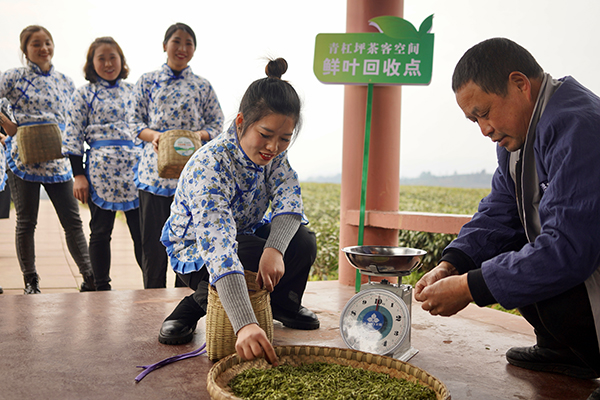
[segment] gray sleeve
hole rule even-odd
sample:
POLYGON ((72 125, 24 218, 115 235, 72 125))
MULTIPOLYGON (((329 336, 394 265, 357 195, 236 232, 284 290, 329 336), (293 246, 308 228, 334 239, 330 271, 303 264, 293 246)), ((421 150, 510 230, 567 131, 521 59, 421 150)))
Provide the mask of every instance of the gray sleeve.
POLYGON ((298 230, 301 222, 301 215, 297 214, 280 214, 282 215, 275 216, 271 222, 271 230, 264 247, 270 247, 280 251, 283 256, 287 248, 292 239, 298 230))
POLYGON ((218 280, 215 284, 220 300, 236 334, 244 326, 254 323, 258 324, 257 320, 252 307, 244 275, 237 273, 233 273, 224 276, 218 280))

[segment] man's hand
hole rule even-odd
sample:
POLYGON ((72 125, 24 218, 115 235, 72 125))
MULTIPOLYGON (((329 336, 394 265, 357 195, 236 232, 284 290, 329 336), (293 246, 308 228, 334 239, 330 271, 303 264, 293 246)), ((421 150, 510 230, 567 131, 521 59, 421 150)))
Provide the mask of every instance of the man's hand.
POLYGON ((74 177, 73 192, 74 197, 84 204, 88 203, 89 195, 89 183, 85 175, 78 175, 74 177))
POLYGON ((259 357, 264 357, 268 362, 274 366, 278 366, 278 359, 274 349, 267 336, 264 330, 256 324, 250 324, 243 327, 238 331, 236 343, 235 345, 236 351, 243 359, 249 361, 259 357))
POLYGON ((415 298, 420 301, 419 296, 422 290, 426 287, 433 284, 438 281, 449 276, 454 275, 458 275, 458 272, 452 264, 443 261, 433 269, 427 273, 416 283, 415 288, 415 298))
POLYGON ((415 299, 423 303, 421 308, 433 315, 452 316, 467 306, 473 300, 468 285, 466 273, 459 276, 457 271, 450 263, 442 262, 419 280, 415 286, 415 299))
POLYGON ((263 253, 259 262, 259 268, 256 281, 260 288, 264 288, 270 292, 272 292, 285 272, 285 267, 282 254, 278 250, 268 247, 263 250, 263 253))

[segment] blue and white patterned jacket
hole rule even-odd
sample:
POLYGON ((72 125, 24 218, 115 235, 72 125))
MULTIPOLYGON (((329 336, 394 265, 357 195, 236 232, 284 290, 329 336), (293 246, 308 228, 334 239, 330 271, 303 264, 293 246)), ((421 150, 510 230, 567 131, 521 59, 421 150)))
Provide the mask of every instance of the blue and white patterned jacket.
POLYGON ((98 82, 87 84, 77 89, 72 96, 72 107, 68 115, 68 121, 63 143, 63 154, 68 155, 84 156, 84 142, 89 146, 86 152, 86 173, 90 186, 91 200, 102 209, 115 211, 119 210, 126 211, 137 208, 139 204, 137 189, 134 182, 134 174, 133 170, 139 159, 140 147, 135 147, 135 141, 139 141, 130 128, 131 101, 130 97, 133 85, 118 79, 112 87, 109 82, 98 78, 98 82))
MULTIPOLYGON (((189 66, 176 76, 168 65, 164 64, 161 69, 142 75, 134 87, 132 98, 134 110, 132 117, 133 128, 138 135, 145 128, 163 132, 168 130, 181 129, 193 131, 206 130, 213 138, 221 132, 223 125, 223 113, 216 94, 209 81, 194 74, 189 66)), ((157 155, 151 142, 145 142, 141 158, 136 170, 136 184, 139 189, 163 196, 173 196, 177 184, 177 179, 166 179, 158 177, 157 155)))
POLYGON ((277 156, 266 166, 259 166, 250 160, 239 145, 235 124, 229 130, 197 151, 190 159, 182 172, 171 208, 171 214, 164 227, 161 240, 166 247, 173 269, 182 274, 194 272, 205 266, 209 272, 211 285, 228 273, 243 273, 243 267, 237 255, 236 236, 240 234, 252 234, 261 226, 270 222, 271 218, 283 214, 294 214, 303 215, 303 206, 300 187, 296 173, 289 164, 286 151, 277 156))
MULTIPOLYGON (((0 192, 4 190, 6 186, 7 177, 6 172, 6 150, 4 145, 0 143, 0 192)), ((12 113, 10 109, 10 106, 7 100, 3 98, 0 98, 0 112, 2 112, 8 116, 12 119, 12 113)))
MULTIPOLYGON (((48 123, 56 123, 64 131, 68 111, 71 103, 71 96, 75 88, 73 81, 65 75, 56 71, 52 66, 49 72, 45 73, 34 63, 28 62, 27 66, 9 70, 4 73, 0 82, 0 98, 5 97, 10 102, 17 125, 21 126, 48 123)), ((19 158, 18 149, 15 137, 10 137, 6 140, 8 155, 8 166, 15 175, 27 181, 50 183, 64 182, 73 178, 69 162, 66 158, 57 159, 37 164, 23 164, 19 158)))

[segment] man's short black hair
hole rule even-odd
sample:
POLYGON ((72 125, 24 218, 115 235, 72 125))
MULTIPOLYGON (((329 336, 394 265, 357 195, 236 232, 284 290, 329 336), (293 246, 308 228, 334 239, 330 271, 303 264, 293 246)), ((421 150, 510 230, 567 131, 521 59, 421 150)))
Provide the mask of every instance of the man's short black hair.
POLYGON ((515 71, 519 71, 531 79, 542 79, 544 72, 533 56, 524 48, 511 40, 504 38, 493 38, 484 41, 470 48, 460 59, 455 68, 452 79, 452 88, 455 93, 470 81, 474 81, 484 92, 505 96, 507 92, 508 76, 515 71))

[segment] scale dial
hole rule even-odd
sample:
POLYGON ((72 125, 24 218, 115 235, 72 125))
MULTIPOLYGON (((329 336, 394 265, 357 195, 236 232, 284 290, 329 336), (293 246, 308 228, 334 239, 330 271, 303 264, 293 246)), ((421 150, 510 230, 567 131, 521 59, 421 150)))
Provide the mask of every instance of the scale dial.
POLYGON ((392 354, 403 344, 410 330, 410 317, 408 307, 401 297, 388 290, 382 289, 369 289, 358 293, 351 298, 342 311, 340 319, 340 331, 345 344, 352 349, 382 355, 392 354))

